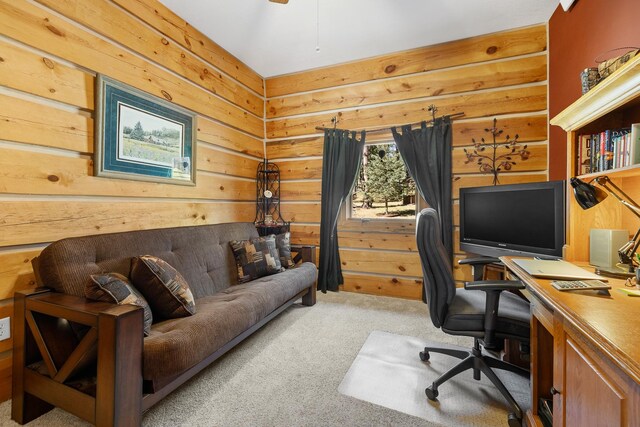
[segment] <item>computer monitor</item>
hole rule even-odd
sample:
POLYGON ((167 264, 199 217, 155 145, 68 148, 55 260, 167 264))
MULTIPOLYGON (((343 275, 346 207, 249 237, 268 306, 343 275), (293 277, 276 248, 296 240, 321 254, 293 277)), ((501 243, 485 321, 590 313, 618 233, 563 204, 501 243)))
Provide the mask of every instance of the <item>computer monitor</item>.
POLYGON ((545 258, 561 258, 565 237, 565 181, 552 181, 548 182, 466 188, 460 189, 460 248, 465 251, 481 255, 492 256, 515 255, 545 258))

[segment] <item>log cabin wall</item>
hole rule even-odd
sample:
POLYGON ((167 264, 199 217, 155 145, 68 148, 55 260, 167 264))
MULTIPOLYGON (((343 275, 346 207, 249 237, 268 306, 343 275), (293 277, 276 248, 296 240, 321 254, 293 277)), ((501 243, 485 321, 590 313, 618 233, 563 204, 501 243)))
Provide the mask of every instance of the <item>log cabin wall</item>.
MULTIPOLYGON (((331 127, 331 117, 337 116, 341 129, 362 129, 416 122, 429 118, 428 105, 436 104, 439 115, 465 112, 465 117, 455 120, 453 127, 453 178, 455 259, 463 257, 458 245, 458 189, 467 186, 491 185, 491 176, 480 174, 476 164, 465 162, 464 148, 472 145, 472 138, 488 137, 484 129, 491 127, 493 117, 498 118, 498 127, 512 136, 518 132, 521 142, 527 144, 532 157, 499 176, 502 184, 547 180, 547 36, 545 24, 401 52, 319 69, 266 79, 266 150, 268 159, 277 163, 281 171, 282 215, 292 221, 292 242, 319 245, 319 233, 323 138, 316 126, 331 127)), ((421 268, 414 237, 415 221, 397 220, 341 221, 339 228, 340 253, 345 282, 342 290, 416 299, 421 297, 421 268)), ((458 281, 469 280, 470 271, 455 266, 455 276, 458 281)), ((367 142, 392 141, 391 134, 367 136, 367 142)))
MULTIPOLYGON (((30 262, 48 243, 65 237, 143 229, 236 221, 253 221, 255 211, 255 170, 264 153, 264 83, 261 77, 183 21, 155 0, 0 0, 0 317, 12 316, 14 291, 35 286, 30 262), (98 72, 157 96, 166 98, 197 113, 197 185, 193 187, 93 177, 95 76, 98 72)), ((9 399, 12 339, 0 342, 0 401, 9 399)))

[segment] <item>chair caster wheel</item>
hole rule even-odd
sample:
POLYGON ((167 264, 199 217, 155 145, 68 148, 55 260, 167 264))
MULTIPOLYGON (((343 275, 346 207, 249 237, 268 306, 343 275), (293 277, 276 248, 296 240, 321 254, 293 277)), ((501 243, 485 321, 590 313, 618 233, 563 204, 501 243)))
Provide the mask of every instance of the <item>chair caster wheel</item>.
POLYGON ((429 400, 434 401, 436 400, 439 394, 438 390, 433 385, 431 386, 426 388, 425 390, 426 396, 427 396, 429 400))
POLYGON ((420 360, 424 362, 425 361, 429 361, 430 357, 430 353, 427 351, 423 351, 419 353, 420 360))
POLYGON ((518 418, 517 417, 515 413, 509 413, 508 418, 508 426, 511 427, 522 427, 522 420, 518 418))

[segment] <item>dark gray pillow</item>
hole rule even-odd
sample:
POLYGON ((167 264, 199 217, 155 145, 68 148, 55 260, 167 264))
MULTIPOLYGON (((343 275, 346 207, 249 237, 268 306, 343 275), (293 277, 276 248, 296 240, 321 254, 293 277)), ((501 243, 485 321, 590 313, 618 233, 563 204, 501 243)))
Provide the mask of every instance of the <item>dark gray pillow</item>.
POLYGON ((283 271, 278 250, 276 246, 275 235, 260 237, 249 240, 241 241, 233 240, 229 242, 234 254, 238 271, 238 283, 245 283, 263 276, 274 274, 283 271))
POLYGON ((128 278, 118 273, 106 273, 104 274, 98 274, 90 276, 92 280, 85 288, 85 295, 88 299, 105 302, 115 303, 120 305, 125 304, 129 304, 142 307, 144 311, 144 336, 150 335, 150 330, 153 319, 151 309, 146 299, 134 287, 130 282, 128 278))
POLYGON ((296 266, 292 259, 291 253, 290 236, 290 232, 286 232, 275 236, 276 244, 279 254, 280 262, 282 266, 286 269, 296 266))
POLYGON ((130 276, 134 285, 145 297, 149 303, 154 314, 158 318, 169 319, 189 316, 195 314, 196 310, 194 298, 188 284, 181 274, 165 261, 155 256, 146 255, 133 258, 130 276))

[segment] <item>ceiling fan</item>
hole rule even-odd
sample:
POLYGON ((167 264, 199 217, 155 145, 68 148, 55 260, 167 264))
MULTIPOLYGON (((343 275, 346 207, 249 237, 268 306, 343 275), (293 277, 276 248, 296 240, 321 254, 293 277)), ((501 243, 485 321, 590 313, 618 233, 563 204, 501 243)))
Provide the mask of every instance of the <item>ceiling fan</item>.
POLYGON ((283 4, 287 4, 289 0, 268 0, 271 2, 283 4))

